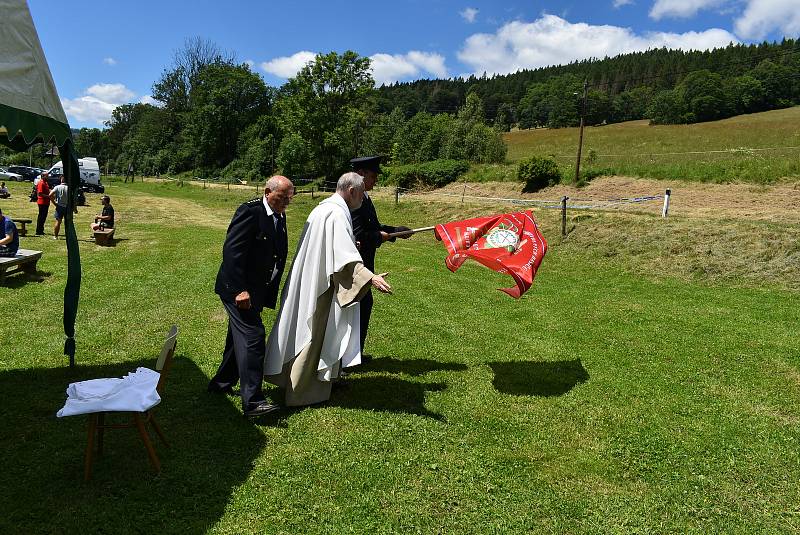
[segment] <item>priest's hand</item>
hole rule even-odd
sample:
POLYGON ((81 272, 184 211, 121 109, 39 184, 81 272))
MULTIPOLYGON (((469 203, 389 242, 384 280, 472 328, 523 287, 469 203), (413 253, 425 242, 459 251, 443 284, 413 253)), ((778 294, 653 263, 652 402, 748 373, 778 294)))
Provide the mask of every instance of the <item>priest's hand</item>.
POLYGON ((384 231, 380 231, 381 241, 381 242, 385 242, 389 240, 390 238, 388 233, 384 231))
MULTIPOLYGON (((395 228, 395 232, 398 233, 403 232, 407 232, 413 230, 408 227, 404 226, 398 226, 396 227, 395 228)), ((398 237, 403 239, 407 239, 409 238, 414 234, 409 232, 408 234, 397 236, 398 237)))
POLYGON ((388 272, 377 275, 374 275, 371 281, 373 287, 379 291, 383 293, 392 294, 392 287, 385 281, 384 277, 388 276, 388 272))
POLYGON ((251 308, 251 304, 250 297, 249 293, 247 291, 243 291, 235 296, 235 301, 236 307, 243 310, 247 310, 251 308))

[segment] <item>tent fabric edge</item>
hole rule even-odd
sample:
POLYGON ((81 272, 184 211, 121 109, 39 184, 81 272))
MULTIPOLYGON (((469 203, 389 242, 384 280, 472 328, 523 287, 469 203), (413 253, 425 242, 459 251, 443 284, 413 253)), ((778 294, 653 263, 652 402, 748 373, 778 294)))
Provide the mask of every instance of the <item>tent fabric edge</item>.
POLYGON ((71 136, 71 131, 69 125, 52 118, 44 116, 31 112, 11 107, 5 104, 0 103, 0 142, 16 150, 24 150, 34 143, 54 143, 61 148, 71 136), (6 130, 4 134, 1 129, 6 130))

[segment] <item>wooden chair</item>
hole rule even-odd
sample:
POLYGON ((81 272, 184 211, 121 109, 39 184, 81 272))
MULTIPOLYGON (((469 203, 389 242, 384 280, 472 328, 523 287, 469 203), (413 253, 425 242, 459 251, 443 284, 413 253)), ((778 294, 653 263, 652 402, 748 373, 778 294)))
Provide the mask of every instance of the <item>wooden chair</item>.
MULTIPOLYGON (((88 481, 91 477, 95 440, 97 445, 97 454, 102 456, 104 433, 106 429, 121 429, 136 428, 148 454, 151 463, 156 472, 160 472, 161 466, 147 431, 146 427, 149 423, 166 447, 170 447, 161 429, 154 418, 153 409, 143 412, 119 412, 131 416, 131 422, 120 424, 105 424, 105 414, 116 414, 111 412, 101 412, 89 414, 88 435, 85 458, 84 480, 88 481)), ((155 368, 160 374, 156 389, 163 401, 164 385, 170 369, 176 346, 178 327, 174 324, 167 335, 155 368)))

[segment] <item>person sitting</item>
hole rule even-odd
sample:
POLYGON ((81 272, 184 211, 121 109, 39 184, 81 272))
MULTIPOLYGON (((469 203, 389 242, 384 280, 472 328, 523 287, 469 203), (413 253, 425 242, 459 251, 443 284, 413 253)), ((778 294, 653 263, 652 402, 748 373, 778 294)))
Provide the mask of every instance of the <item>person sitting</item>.
POLYGON ((91 230, 94 231, 105 229, 114 229, 114 209, 110 202, 110 197, 104 194, 101 198, 101 202, 103 206, 102 213, 99 215, 95 216, 94 222, 91 226, 91 230))
POLYGON ((0 198, 10 198, 10 193, 6 186, 5 182, 1 182, 3 183, 0 183, 0 198))
POLYGON ((17 228, 13 221, 2 213, 2 209, 0 209, 0 257, 12 257, 16 256, 19 246, 19 238, 17 228))

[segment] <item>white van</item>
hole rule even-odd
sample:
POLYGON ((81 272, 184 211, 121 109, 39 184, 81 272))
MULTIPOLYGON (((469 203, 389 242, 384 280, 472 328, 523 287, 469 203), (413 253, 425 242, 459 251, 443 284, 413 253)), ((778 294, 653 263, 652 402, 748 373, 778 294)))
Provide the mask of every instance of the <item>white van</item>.
MULTIPOLYGON (((87 191, 102 193, 104 192, 104 187, 100 181, 100 172, 99 165, 96 158, 90 157, 78 159, 78 163, 80 172, 80 184, 83 189, 87 191)), ((63 174, 63 166, 60 160, 48 170, 48 182, 57 184, 63 174)))

